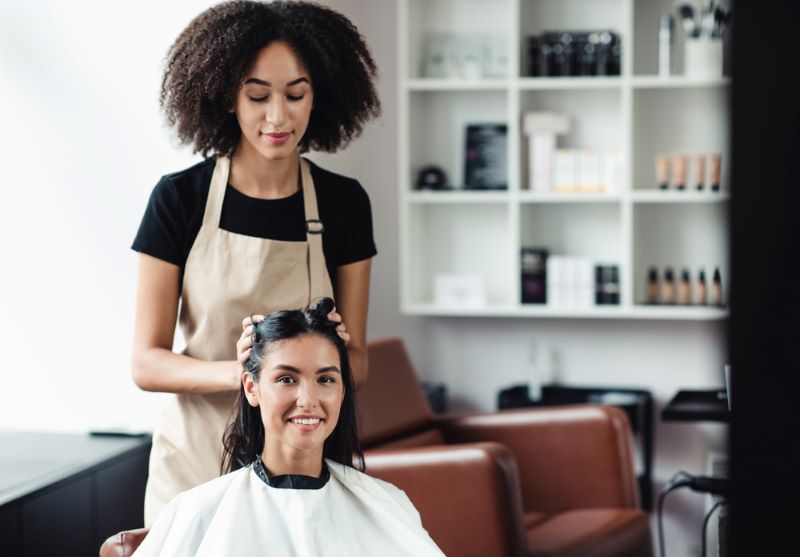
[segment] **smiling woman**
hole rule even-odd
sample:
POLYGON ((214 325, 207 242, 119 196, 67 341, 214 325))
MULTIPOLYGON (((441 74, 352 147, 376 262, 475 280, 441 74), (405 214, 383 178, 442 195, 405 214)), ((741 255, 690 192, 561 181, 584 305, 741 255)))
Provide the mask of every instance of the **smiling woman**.
POLYGON ((319 476, 323 456, 339 463, 363 469, 363 458, 358 443, 351 367, 345 345, 335 332, 336 323, 328 320, 328 314, 333 307, 333 301, 326 297, 311 311, 290 310, 273 313, 253 328, 253 349, 247 362, 236 407, 237 414, 227 431, 225 441, 227 472, 250 464, 258 457, 263 457, 270 471, 278 475, 289 469, 302 469, 310 476, 319 476))
POLYGON ((337 323, 327 319, 334 302, 326 297, 312 310, 274 312, 255 327, 253 346, 242 381, 235 420, 229 428, 225 442, 230 473, 180 494, 167 506, 134 555, 140 557, 155 555, 201 556, 232 555, 322 555, 334 557, 378 555, 439 557, 443 555, 421 524, 419 514, 402 490, 363 473, 363 459, 358 443, 352 377, 345 344, 336 331, 337 323))

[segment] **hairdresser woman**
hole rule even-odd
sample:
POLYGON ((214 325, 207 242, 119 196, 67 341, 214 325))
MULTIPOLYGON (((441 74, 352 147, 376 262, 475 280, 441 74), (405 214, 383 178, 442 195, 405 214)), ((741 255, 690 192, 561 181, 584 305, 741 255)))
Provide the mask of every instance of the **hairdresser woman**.
POLYGON ((331 318, 342 323, 338 332, 347 342, 356 385, 366 377, 366 324, 371 256, 375 255, 369 197, 357 181, 328 172, 299 155, 310 149, 335 152, 360 133, 365 122, 381 111, 373 82, 377 69, 365 43, 351 21, 331 10, 311 3, 235 1, 217 5, 196 16, 168 51, 160 99, 167 123, 175 128, 178 138, 206 159, 190 168, 164 176, 154 188, 133 246, 138 255, 138 282, 132 378, 142 390, 169 393, 154 432, 145 502, 145 526, 150 526, 173 496, 220 475, 223 455, 222 437, 241 381, 242 366, 237 359, 237 344, 245 316, 305 306, 318 298, 333 296, 337 306, 331 318), (187 343, 183 353, 172 352, 176 318, 187 343))

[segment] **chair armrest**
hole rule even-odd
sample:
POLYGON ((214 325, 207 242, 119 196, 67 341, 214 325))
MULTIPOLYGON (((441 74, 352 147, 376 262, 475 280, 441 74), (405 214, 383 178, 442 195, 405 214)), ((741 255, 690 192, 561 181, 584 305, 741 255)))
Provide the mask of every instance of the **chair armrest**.
POLYGON ((148 527, 120 532, 108 538, 102 545, 99 552, 99 557, 130 557, 142 542, 149 531, 148 527))
POLYGON ((574 405, 505 411, 456 417, 443 420, 441 425, 448 443, 497 442, 509 448, 517 463, 522 492, 523 506, 526 512, 559 512, 564 510, 591 507, 639 507, 639 498, 634 467, 631 431, 627 417, 623 411, 615 407, 593 404, 574 405))
POLYGON ((521 556, 526 554, 517 471, 513 457, 506 448, 496 443, 477 443, 468 445, 440 446, 405 449, 378 449, 365 452, 367 473, 391 483, 405 491, 419 512, 423 525, 445 554, 467 557, 500 556, 521 556))

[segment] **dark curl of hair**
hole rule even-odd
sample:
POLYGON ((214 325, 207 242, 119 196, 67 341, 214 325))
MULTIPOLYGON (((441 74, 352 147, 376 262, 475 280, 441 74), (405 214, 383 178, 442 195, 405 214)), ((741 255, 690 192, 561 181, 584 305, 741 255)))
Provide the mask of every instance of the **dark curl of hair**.
MULTIPOLYGON (((351 370, 345 344, 336 331, 339 322, 330 321, 327 317, 335 305, 331 298, 323 298, 315 307, 302 310, 289 310, 274 312, 254 326, 251 355, 244 369, 252 373, 255 381, 259 380, 263 358, 283 342, 306 335, 319 335, 334 345, 339 355, 341 376, 344 388, 344 394, 337 423, 333 431, 324 442, 322 457, 364 471, 363 453, 359 445, 355 397, 351 370)), ((259 408, 251 406, 245 397, 244 388, 241 387, 235 407, 235 418, 228 427, 223 438, 225 457, 222 463, 222 472, 230 472, 249 465, 263 452, 265 444, 265 431, 259 408)))
POLYGON ((314 105, 307 130, 299 144, 300 152, 312 150, 334 152, 359 135, 368 119, 380 115, 381 106, 374 84, 377 68, 365 41, 351 21, 338 12, 314 3, 301 1, 275 1, 267 3, 247 0, 234 0, 211 7, 196 17, 180 35, 168 51, 160 96, 160 103, 169 126, 176 127, 179 140, 206 157, 211 153, 231 156, 238 144, 242 134, 235 115, 230 112, 243 81, 261 49, 276 41, 287 42, 310 75, 314 97, 314 105))

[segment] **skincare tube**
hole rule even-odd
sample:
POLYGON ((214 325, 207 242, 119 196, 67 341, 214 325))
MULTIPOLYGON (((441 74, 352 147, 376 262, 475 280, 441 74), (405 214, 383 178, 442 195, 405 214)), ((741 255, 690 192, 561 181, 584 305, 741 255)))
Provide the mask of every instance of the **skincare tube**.
POLYGON ((646 302, 649 304, 657 304, 659 299, 658 286, 658 272, 656 266, 651 266, 648 271, 647 289, 647 293, 646 302))
POLYGON ((666 267, 664 275, 664 281, 662 282, 661 297, 661 302, 664 304, 675 304, 675 295, 674 274, 671 267, 666 267))
POLYGON ((710 155, 710 175, 711 187, 712 191, 719 191, 720 189, 721 158, 721 154, 715 153, 710 155))
POLYGON ((687 170, 687 156, 682 154, 674 156, 675 174, 675 185, 678 190, 684 190, 686 186, 687 170))
POLYGON ((669 188, 670 174, 670 158, 666 155, 660 154, 655 157, 656 175, 656 179, 659 189, 666 190, 669 188))
POLYGON ((679 296, 678 294, 679 303, 683 305, 691 305, 691 297, 690 274, 688 269, 683 269, 681 276, 681 281, 679 287, 679 296))
POLYGON ((659 77, 665 78, 670 76, 672 36, 673 19, 671 15, 662 15, 659 19, 658 46, 659 66, 659 77))
POLYGON ((700 270, 698 278, 696 304, 699 305, 706 305, 708 297, 707 292, 707 287, 706 278, 704 270, 700 270))
POLYGON ((699 192, 704 189, 705 181, 705 175, 706 157, 703 155, 699 155, 694 157, 695 167, 695 180, 696 188, 699 192))
POLYGON ((722 286, 721 281, 721 276, 719 268, 715 268, 712 285, 711 298, 711 304, 719 307, 723 306, 722 286))

